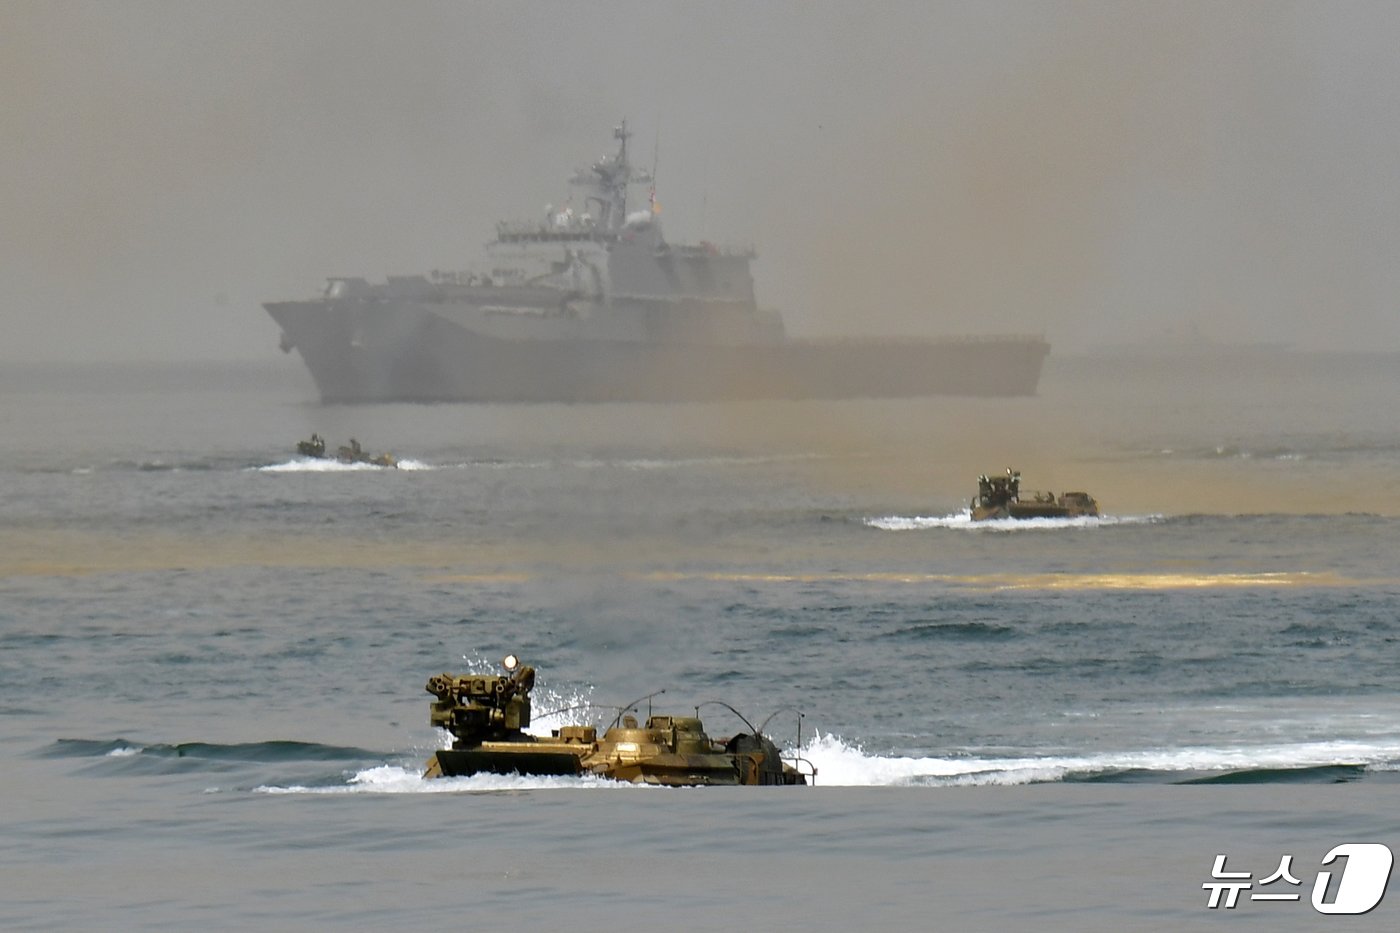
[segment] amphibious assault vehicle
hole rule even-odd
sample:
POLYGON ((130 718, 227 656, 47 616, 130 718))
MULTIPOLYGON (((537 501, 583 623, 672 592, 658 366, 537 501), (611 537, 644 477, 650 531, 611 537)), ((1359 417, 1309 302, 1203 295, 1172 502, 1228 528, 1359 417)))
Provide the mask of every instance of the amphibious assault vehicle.
POLYGON ((744 720, 751 730, 723 740, 707 736, 697 712, 695 716, 649 715, 641 726, 629 711, 657 693, 619 709, 611 725, 600 735, 596 726, 568 725, 555 730, 547 738, 526 733, 531 721, 530 693, 535 683, 535 668, 521 665, 513 654, 504 660, 505 675, 434 675, 425 688, 438 699, 431 706, 431 724, 447 730, 455 737, 451 748, 439 751, 429 760, 424 777, 467 776, 480 773, 536 775, 591 775, 626 782, 673 786, 720 785, 799 785, 815 779, 816 768, 800 756, 785 759, 770 738, 744 720))
POLYGON ((299 455, 317 459, 334 459, 346 464, 359 463, 388 467, 396 467, 399 461, 391 454, 387 453, 372 455, 364 451, 357 439, 351 438, 348 445, 341 445, 333 456, 328 454, 325 442, 318 434, 313 433, 310 439, 298 442, 297 451, 299 455))
POLYGON ((1099 515, 1099 508, 1095 499, 1086 492, 1065 492, 1057 496, 1051 492, 1031 492, 1023 496, 1020 489, 1020 472, 1007 468, 1005 476, 990 477, 985 474, 979 477, 979 492, 970 505, 972 521, 997 519, 1064 518, 1099 515))

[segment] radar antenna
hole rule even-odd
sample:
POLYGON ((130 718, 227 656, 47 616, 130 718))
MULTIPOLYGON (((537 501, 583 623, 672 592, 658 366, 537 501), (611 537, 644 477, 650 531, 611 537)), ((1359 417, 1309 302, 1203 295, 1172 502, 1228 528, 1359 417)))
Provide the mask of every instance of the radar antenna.
POLYGON ((625 224, 627 212, 626 205, 628 185, 652 182, 652 176, 646 172, 634 169, 628 158, 628 140, 632 135, 625 118, 614 130, 614 138, 619 141, 619 149, 616 155, 601 158, 588 169, 577 171, 570 181, 574 184, 592 189, 592 193, 585 196, 585 203, 596 208, 598 218, 597 227, 604 232, 616 232, 625 224))

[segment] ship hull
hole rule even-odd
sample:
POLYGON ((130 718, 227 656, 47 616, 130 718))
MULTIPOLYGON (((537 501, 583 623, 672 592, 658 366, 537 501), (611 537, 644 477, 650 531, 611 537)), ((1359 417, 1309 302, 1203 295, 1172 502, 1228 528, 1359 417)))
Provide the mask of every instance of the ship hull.
POLYGON ((933 340, 880 340, 780 341, 737 345, 609 339, 502 338, 459 325, 428 305, 412 303, 309 301, 269 303, 264 307, 283 329, 283 349, 299 351, 326 403, 421 402, 661 402, 754 399, 820 399, 938 396, 1022 396, 1035 394, 1049 344, 1035 337, 994 337, 933 340))

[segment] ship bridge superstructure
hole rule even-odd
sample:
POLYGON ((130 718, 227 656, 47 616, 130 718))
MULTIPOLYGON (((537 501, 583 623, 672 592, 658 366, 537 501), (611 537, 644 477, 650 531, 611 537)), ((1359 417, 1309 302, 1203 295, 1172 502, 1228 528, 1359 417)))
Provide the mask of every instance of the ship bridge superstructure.
MULTIPOLYGON (((588 168, 577 170, 570 180, 571 184, 585 189, 582 211, 575 211, 571 203, 558 210, 550 204, 542 221, 503 221, 497 224, 498 241, 508 243, 554 242, 615 242, 631 219, 627 213, 628 186, 636 184, 654 184, 654 174, 631 165, 628 155, 628 141, 632 135, 625 118, 612 134, 619 142, 618 153, 599 159, 588 168)), ((649 200, 654 212, 655 201, 653 188, 649 200)))

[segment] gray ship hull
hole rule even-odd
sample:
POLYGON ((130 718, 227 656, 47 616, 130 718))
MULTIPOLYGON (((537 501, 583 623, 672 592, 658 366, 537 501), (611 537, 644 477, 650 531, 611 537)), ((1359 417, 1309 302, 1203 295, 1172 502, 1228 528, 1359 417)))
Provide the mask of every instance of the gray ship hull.
POLYGON ((283 346, 302 355, 324 402, 661 402, 745 399, 827 399, 931 396, 1022 396, 1035 394, 1049 344, 1036 337, 801 341, 782 339, 766 343, 712 344, 634 340, 495 336, 464 327, 426 304, 313 301, 268 303, 265 308, 283 329, 283 346))
POLYGON ((662 232, 653 188, 645 210, 628 212, 628 187, 655 181, 629 163, 626 122, 613 130, 619 151, 576 173, 570 183, 585 189, 580 210, 547 208, 543 219, 501 223, 478 268, 399 277, 374 285, 360 278, 332 278, 319 299, 264 304, 282 329, 282 348, 299 350, 325 402, 649 402, 952 395, 1007 396, 1034 394, 1048 346, 1041 338, 1012 337, 957 340, 862 340, 807 342, 788 340, 779 314, 758 307, 751 272, 752 250, 667 242, 662 232))

